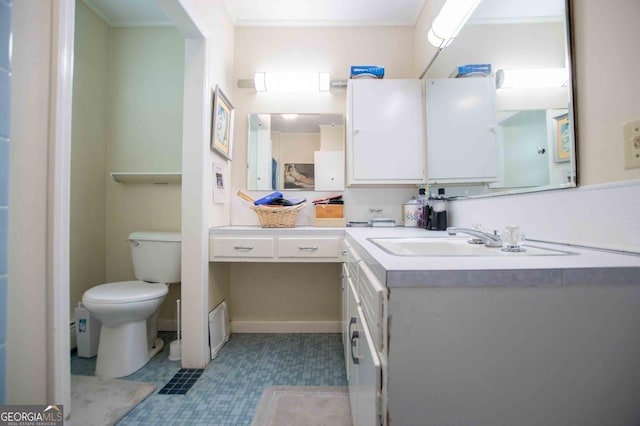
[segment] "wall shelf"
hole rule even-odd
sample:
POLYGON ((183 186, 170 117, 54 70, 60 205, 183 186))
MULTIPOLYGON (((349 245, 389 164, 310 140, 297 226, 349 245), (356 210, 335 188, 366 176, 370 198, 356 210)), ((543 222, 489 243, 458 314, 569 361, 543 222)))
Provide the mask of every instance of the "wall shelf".
POLYGON ((126 184, 168 184, 181 183, 182 174, 179 172, 111 172, 111 175, 115 182, 126 184))

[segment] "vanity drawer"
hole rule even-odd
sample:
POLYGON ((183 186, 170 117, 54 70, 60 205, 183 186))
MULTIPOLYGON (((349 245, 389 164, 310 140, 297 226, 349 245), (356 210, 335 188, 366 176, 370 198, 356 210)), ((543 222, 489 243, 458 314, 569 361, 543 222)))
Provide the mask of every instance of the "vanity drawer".
POLYGON ((341 238, 337 237, 315 237, 311 238, 305 237, 284 237, 278 239, 278 258, 338 258, 340 255, 341 238))
POLYGON ((375 276, 371 270, 364 262, 359 262, 359 268, 360 270, 358 275, 359 281, 359 293, 362 309, 375 345, 378 350, 382 352, 383 346, 383 323, 384 307, 387 290, 375 276))
POLYGON ((213 242, 212 253, 214 258, 272 258, 274 255, 274 249, 273 238, 269 237, 214 237, 213 242))

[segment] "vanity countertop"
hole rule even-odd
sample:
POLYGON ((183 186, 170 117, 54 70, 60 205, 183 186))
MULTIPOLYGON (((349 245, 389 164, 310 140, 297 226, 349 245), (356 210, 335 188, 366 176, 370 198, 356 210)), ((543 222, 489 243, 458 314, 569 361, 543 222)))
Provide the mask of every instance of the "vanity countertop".
POLYGON ((525 244, 574 253, 569 255, 547 256, 498 256, 494 257, 468 256, 399 256, 388 253, 370 241, 369 238, 381 238, 447 236, 445 232, 430 231, 414 228, 394 227, 396 228, 347 228, 345 233, 350 244, 355 246, 358 252, 380 281, 386 282, 388 287, 449 287, 454 286, 477 287, 546 286, 629 284, 640 284, 640 254, 631 254, 555 244, 525 241, 525 244))

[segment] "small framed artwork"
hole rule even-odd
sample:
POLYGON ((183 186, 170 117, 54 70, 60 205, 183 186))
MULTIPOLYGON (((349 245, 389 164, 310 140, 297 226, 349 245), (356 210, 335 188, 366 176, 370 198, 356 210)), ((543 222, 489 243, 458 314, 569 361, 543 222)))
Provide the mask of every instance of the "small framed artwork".
POLYGON ((211 148, 219 153, 226 158, 232 160, 234 108, 222 91, 217 85, 213 97, 212 117, 211 140, 211 148))
POLYGON ((557 163, 570 161, 571 151, 571 143, 570 126, 568 114, 564 114, 554 118, 556 121, 556 146, 554 152, 554 161, 557 163))
POLYGON ((314 170, 314 164, 300 163, 284 163, 284 189, 313 189, 315 185, 314 170))
POLYGON ((226 163, 222 162, 213 162, 212 165, 213 200, 212 198, 213 203, 229 203, 229 186, 227 176, 227 170, 226 163))

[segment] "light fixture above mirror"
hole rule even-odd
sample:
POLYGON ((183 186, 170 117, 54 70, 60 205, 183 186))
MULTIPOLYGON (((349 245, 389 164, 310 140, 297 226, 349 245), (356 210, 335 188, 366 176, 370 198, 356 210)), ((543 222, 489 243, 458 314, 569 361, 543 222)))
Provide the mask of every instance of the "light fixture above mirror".
POLYGON ((328 92, 330 89, 330 73, 326 72, 255 72, 253 81, 256 91, 261 92, 328 92))
POLYGON ((428 41, 435 47, 440 49, 449 46, 473 13, 481 0, 447 0, 436 17, 433 21, 430 29, 428 33, 428 41))

